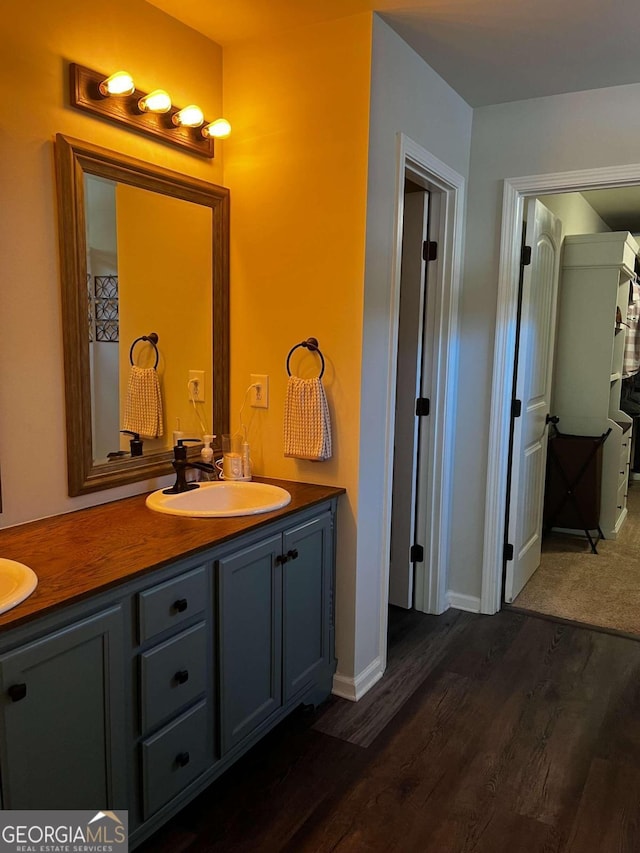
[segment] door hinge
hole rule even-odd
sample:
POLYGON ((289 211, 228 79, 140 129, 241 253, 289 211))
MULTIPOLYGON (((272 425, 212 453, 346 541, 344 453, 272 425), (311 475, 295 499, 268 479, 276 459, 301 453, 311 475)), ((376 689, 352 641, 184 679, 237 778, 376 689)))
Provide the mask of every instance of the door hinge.
POLYGON ((410 549, 410 562, 424 562, 424 550, 423 546, 418 544, 414 544, 410 549))
POLYGON ((415 412, 416 416, 428 416, 430 413, 430 399, 421 397, 416 399, 416 407, 415 412))
POLYGON ((437 253, 438 245, 436 241, 424 241, 423 246, 423 260, 428 261, 432 261, 437 260, 437 253))
POLYGON ((524 245, 522 250, 521 261, 521 266, 526 266, 531 264, 532 250, 531 246, 524 245))
POLYGON ((513 544, 507 543, 504 548, 504 561, 512 561, 514 558, 514 548, 513 544))
POLYGON ((511 414, 512 418, 520 418, 522 411, 522 401, 518 399, 513 399, 512 401, 511 414))

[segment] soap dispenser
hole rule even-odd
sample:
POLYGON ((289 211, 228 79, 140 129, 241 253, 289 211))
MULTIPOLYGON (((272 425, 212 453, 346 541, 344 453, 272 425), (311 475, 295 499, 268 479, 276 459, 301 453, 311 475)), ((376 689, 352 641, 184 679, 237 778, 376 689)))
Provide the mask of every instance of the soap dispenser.
POLYGON ((130 452, 132 457, 139 457, 143 455, 143 442, 140 438, 140 435, 133 431, 124 429, 119 432, 132 436, 130 443, 130 452))
MULTIPOLYGON (((202 462, 207 464, 213 466, 214 462, 214 452, 211 446, 215 436, 206 434, 203 437, 203 446, 200 452, 202 462)), ((200 481, 209 481, 215 479, 214 474, 211 474, 205 471, 199 471, 199 477, 200 481)))
POLYGON ((212 435, 203 435, 203 447, 200 453, 202 461, 209 464, 213 464, 214 451, 211 446, 213 439, 216 437, 212 435))

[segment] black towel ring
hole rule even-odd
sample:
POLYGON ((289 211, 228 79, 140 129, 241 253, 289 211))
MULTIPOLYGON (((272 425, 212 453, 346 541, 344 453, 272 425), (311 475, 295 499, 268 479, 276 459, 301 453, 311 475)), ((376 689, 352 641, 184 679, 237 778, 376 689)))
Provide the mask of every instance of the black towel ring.
POLYGON ((325 360, 319 348, 317 338, 311 337, 304 341, 300 342, 299 344, 294 345, 288 354, 286 362, 286 369, 289 376, 291 376, 290 366, 290 359, 292 354, 297 348, 302 347, 307 348, 309 351, 317 353, 321 360, 322 365, 320 373, 318 378, 322 379, 325 369, 325 360))
POLYGON ((136 338, 133 342, 130 349, 130 364, 134 366, 133 353, 134 347, 138 342, 145 341, 150 343, 153 347, 155 351, 155 360, 154 369, 157 368, 159 360, 159 352, 157 347, 158 337, 157 333, 151 332, 148 336, 146 335, 136 338))

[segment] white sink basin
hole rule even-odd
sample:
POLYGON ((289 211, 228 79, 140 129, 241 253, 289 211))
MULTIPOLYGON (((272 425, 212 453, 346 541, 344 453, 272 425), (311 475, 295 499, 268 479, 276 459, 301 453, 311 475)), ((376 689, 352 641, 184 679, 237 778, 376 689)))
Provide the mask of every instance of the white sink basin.
POLYGON ((169 514, 196 517, 223 517, 252 515, 272 511, 288 505, 291 500, 290 493, 278 486, 250 481, 220 481, 200 484, 199 488, 178 494, 165 494, 163 490, 155 491, 146 498, 146 505, 153 510, 169 514))
POLYGON ((8 559, 0 558, 0 613, 4 613, 23 601, 34 591, 39 580, 33 570, 21 563, 8 559))

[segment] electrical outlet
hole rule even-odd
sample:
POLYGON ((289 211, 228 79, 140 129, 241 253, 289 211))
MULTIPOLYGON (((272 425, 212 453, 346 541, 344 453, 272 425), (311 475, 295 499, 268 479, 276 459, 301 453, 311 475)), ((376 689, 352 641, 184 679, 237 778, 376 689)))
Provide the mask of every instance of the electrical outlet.
POLYGON ((189 388, 189 399, 201 403, 205 402, 205 371, 201 370, 189 370, 188 374, 189 388))
POLYGON ((250 377, 252 386, 250 398, 252 407, 268 409, 268 375, 256 375, 254 374, 250 377))

